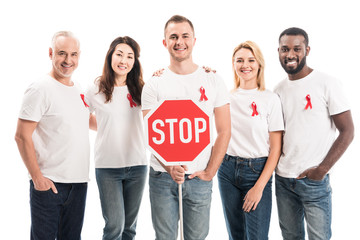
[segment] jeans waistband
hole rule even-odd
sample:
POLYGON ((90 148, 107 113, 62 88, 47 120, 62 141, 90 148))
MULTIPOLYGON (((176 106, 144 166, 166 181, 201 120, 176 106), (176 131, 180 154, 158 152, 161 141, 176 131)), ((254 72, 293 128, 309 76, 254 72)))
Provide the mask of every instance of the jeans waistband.
POLYGON ((237 156, 233 156, 226 154, 225 153, 224 161, 228 161, 245 162, 249 162, 260 161, 267 160, 268 157, 251 158, 245 158, 237 156))

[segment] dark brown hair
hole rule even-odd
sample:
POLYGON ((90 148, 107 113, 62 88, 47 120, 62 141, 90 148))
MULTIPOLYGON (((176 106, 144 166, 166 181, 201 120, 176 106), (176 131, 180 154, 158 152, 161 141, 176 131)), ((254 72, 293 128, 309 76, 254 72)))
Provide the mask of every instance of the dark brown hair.
POLYGON ((164 29, 164 36, 166 31, 167 26, 171 23, 178 23, 187 22, 190 26, 195 36, 194 27, 191 21, 185 17, 180 15, 175 15, 171 17, 166 23, 164 29))
POLYGON ((129 73, 127 74, 126 83, 128 90, 131 95, 133 100, 139 105, 141 105, 141 94, 144 83, 142 73, 142 68, 139 60, 140 52, 140 47, 136 41, 127 36, 116 38, 110 45, 109 49, 106 55, 103 71, 102 75, 95 80, 99 85, 99 93, 103 93, 105 95, 106 103, 110 102, 112 99, 112 94, 114 89, 115 83, 115 75, 114 71, 111 66, 112 56, 114 52, 117 45, 122 43, 126 44, 131 47, 134 52, 134 63, 133 67, 129 73))

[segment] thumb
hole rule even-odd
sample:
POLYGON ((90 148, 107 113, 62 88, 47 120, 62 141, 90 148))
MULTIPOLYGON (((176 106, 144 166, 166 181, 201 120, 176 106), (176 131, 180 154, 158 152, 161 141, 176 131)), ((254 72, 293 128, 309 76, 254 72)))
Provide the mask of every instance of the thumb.
POLYGON ((192 173, 194 174, 189 175, 189 177, 187 178, 192 179, 200 175, 200 172, 198 171, 196 172, 192 173))
POLYGON ((52 191, 56 194, 58 194, 57 188, 56 187, 54 183, 52 181, 51 183, 51 187, 52 191))
POLYGON ((305 178, 307 175, 308 170, 307 172, 307 170, 305 171, 298 176, 297 179, 305 178))

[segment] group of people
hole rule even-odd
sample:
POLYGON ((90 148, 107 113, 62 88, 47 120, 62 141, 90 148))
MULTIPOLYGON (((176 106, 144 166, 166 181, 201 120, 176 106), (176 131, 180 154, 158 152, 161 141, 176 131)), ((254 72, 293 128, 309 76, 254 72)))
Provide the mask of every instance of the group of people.
POLYGON ((229 94, 221 77, 212 71, 207 71, 192 61, 192 50, 196 41, 194 27, 190 20, 177 14, 168 20, 165 26, 163 44, 170 54, 170 63, 167 68, 144 83, 140 61, 140 48, 137 42, 129 37, 118 37, 112 42, 106 55, 102 75, 96 79, 93 86, 83 93, 71 77, 78 64, 81 44, 71 32, 59 32, 54 35, 49 53, 52 64, 52 71, 26 90, 21 108, 15 139, 30 177, 31 239, 80 239, 83 222, 89 172, 89 128, 97 132, 95 144, 95 170, 104 222, 103 239, 134 239, 136 234, 136 222, 148 173, 152 221, 156 239, 163 240, 178 239, 179 204, 178 183, 182 186, 183 197, 184 239, 205 239, 209 231, 209 221, 213 178, 217 174, 222 203, 229 239, 268 239, 272 201, 272 175, 275 169, 275 185, 280 227, 284 239, 305 239, 304 218, 306 218, 308 239, 331 239, 331 190, 328 172, 345 151, 354 137, 354 128, 349 107, 337 79, 307 67, 306 58, 310 51, 308 36, 304 30, 290 27, 281 33, 279 39, 279 60, 288 77, 278 84, 273 93, 265 88, 264 72, 265 62, 259 47, 253 42, 247 41, 237 46, 233 51, 232 60, 234 76, 234 90, 229 94), (161 101, 168 99, 192 99, 214 120, 217 134, 212 148, 207 149, 193 162, 186 165, 166 166, 152 154, 148 170, 143 129, 143 117, 161 101))

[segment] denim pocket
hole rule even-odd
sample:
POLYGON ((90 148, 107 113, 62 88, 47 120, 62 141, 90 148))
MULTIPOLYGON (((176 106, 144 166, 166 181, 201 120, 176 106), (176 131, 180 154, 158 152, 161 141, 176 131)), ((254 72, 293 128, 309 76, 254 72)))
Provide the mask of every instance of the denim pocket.
POLYGON ((252 171, 257 174, 261 174, 262 170, 263 171, 266 161, 266 159, 260 159, 262 160, 251 161, 249 162, 249 166, 252 171))
POLYGON ((321 180, 314 180, 307 177, 304 178, 304 180, 305 180, 307 184, 312 185, 321 185, 325 183, 327 181, 328 175, 326 176, 321 180))
POLYGON ((149 173, 151 177, 159 178, 166 172, 157 171, 153 170, 152 168, 149 173))

